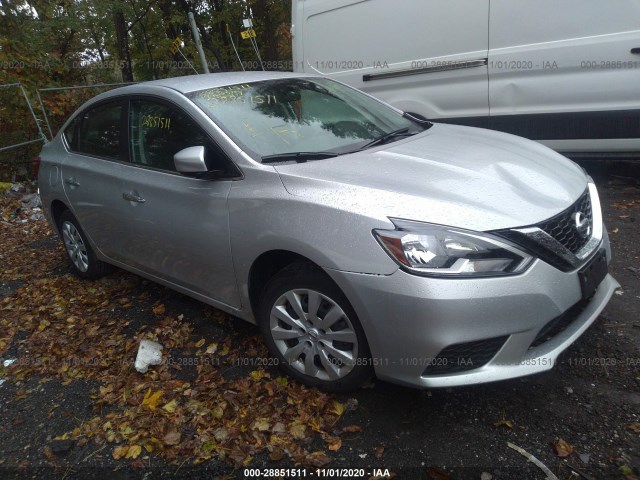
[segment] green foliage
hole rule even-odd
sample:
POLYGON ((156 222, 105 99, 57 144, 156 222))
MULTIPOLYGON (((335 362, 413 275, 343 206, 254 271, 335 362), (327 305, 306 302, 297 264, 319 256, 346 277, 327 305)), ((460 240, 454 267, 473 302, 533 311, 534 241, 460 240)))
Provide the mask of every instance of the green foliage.
MULTIPOLYGON (((192 74, 202 71, 186 13, 193 11, 211 72, 242 69, 230 41, 230 34, 247 69, 261 69, 250 40, 243 40, 240 33, 244 28, 241 21, 252 13, 257 42, 266 69, 289 69, 291 57, 290 25, 291 5, 290 0, 107 0, 96 2, 81 0, 0 0, 0 85, 21 82, 27 89, 42 128, 47 132, 35 92, 35 88, 75 86, 122 82, 124 62, 130 57, 134 81, 141 81, 192 74), (125 20, 126 34, 120 36, 120 51, 114 20, 116 12, 121 12, 125 20), (183 39, 184 45, 180 52, 171 48, 176 37, 183 39)), ((0 147, 39 137, 37 129, 24 101, 17 89, 0 92, 0 147)), ((42 93, 42 98, 55 134, 63 122, 82 102, 98 93, 97 89, 42 93)), ((29 158, 37 153, 38 146, 16 151, 14 156, 29 158)), ((0 154, 0 171, 7 153, 0 154)))

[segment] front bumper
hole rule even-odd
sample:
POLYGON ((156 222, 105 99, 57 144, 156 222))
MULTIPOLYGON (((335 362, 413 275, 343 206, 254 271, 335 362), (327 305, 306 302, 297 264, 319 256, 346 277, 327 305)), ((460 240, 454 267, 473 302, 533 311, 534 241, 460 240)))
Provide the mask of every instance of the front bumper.
POLYGON ((371 362, 378 378, 415 387, 447 387, 482 383, 529 375, 552 368, 559 354, 578 338, 597 318, 619 285, 611 275, 607 275, 588 302, 582 303, 579 313, 563 330, 541 343, 538 335, 545 326, 580 302, 582 295, 577 272, 563 272, 537 259, 527 272, 517 276, 473 279, 440 279, 415 276, 399 270, 388 276, 362 274, 332 270, 326 270, 350 300, 363 326, 371 351, 371 362), (489 339, 498 340, 499 344, 484 364, 478 367, 463 365, 462 370, 440 368, 435 375, 429 373, 439 354, 452 345, 478 342, 489 339))

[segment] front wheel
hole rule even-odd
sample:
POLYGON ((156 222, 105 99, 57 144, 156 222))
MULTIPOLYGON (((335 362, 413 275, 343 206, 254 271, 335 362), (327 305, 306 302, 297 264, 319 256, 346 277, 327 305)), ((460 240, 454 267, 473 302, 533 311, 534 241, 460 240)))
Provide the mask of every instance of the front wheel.
POLYGON ((85 279, 96 279, 108 274, 111 266, 99 260, 96 256, 77 220, 69 210, 65 210, 60 216, 58 224, 59 231, 63 241, 66 253, 72 264, 74 273, 78 276, 85 279))
POLYGON ((280 362, 281 368, 291 376, 310 386, 322 388, 329 391, 344 391, 356 388, 371 376, 370 353, 364 333, 355 312, 342 292, 324 272, 307 264, 294 264, 282 270, 272 278, 263 293, 258 314, 259 322, 269 349, 280 362))

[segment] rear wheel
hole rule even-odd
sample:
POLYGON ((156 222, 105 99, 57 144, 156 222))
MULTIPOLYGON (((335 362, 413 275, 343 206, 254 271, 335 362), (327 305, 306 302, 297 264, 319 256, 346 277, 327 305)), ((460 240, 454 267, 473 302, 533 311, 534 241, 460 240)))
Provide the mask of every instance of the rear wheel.
POLYGON ((273 355, 279 359, 281 368, 291 376, 310 386, 318 387, 331 391, 341 391, 355 389, 371 376, 370 354, 364 333, 355 312, 342 292, 324 272, 308 264, 295 264, 287 267, 275 275, 264 290, 259 310, 259 322, 267 345, 273 355))
POLYGON ((86 279, 96 279, 105 275, 110 272, 111 266, 99 260, 96 256, 77 220, 69 210, 65 210, 60 216, 58 226, 64 244, 65 250, 71 262, 75 274, 80 277, 86 279))

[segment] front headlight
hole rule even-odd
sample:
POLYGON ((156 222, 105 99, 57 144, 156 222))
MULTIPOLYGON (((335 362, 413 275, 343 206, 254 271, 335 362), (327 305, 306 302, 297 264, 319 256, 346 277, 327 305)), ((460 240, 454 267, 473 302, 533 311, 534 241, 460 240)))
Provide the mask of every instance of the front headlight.
POLYGON ((397 226, 395 230, 375 229, 373 234, 382 246, 392 258, 408 271, 421 275, 455 277, 512 275, 523 272, 534 261, 532 257, 515 246, 489 234, 470 231, 444 226, 397 219, 389 219, 397 226))

